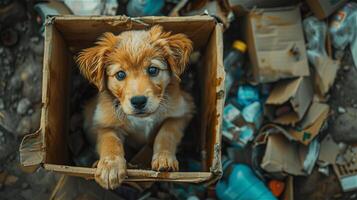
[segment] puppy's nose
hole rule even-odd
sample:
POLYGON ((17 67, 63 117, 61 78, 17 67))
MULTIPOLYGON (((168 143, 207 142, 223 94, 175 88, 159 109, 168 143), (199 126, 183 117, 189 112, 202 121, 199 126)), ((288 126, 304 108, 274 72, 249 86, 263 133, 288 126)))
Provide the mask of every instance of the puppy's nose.
POLYGON ((147 97, 143 96, 135 96, 133 97, 132 97, 130 101, 131 101, 132 106, 136 109, 140 109, 144 108, 147 102, 147 97))

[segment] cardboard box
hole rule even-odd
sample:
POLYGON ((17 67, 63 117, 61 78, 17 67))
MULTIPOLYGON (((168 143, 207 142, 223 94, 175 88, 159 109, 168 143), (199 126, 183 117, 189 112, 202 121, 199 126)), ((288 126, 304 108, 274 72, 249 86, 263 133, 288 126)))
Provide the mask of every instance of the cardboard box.
POLYGON ((305 42, 302 27, 299 7, 287 7, 289 8, 269 9, 257 9, 250 12, 247 14, 245 22, 245 40, 248 46, 249 58, 252 66, 253 81, 262 83, 273 82, 282 79, 309 75, 309 67, 306 53, 305 42))
POLYGON ((293 125, 300 121, 304 116, 312 100, 313 96, 313 91, 311 82, 308 77, 302 77, 293 79, 284 80, 277 83, 272 90, 266 102, 265 107, 265 113, 271 121, 279 124, 286 125, 293 125))
POLYGON ((224 96, 224 85, 225 74, 223 64, 223 58, 222 25, 216 23, 213 17, 207 16, 175 17, 149 17, 129 18, 125 16, 56 16, 47 19, 45 33, 45 44, 43 68, 42 105, 41 127, 37 132, 26 136, 20 146, 20 160, 23 167, 34 168, 41 166, 47 170, 92 179, 96 168, 90 168, 70 166, 69 152, 66 137, 68 133, 69 121, 69 98, 71 70, 74 65, 73 56, 84 48, 92 46, 98 37, 108 31, 117 34, 123 31, 135 29, 145 29, 156 24, 163 26, 165 30, 175 33, 184 33, 193 41, 195 50, 203 50, 202 64, 198 69, 197 83, 200 89, 200 100, 197 114, 201 121, 194 125, 193 133, 200 134, 203 146, 201 150, 206 157, 201 159, 206 161, 203 167, 210 170, 198 172, 160 172, 138 169, 128 169, 128 178, 124 181, 158 181, 191 182, 214 181, 219 178, 222 172, 221 165, 221 123, 223 114, 224 96))
POLYGON ((311 10, 318 19, 323 19, 327 17, 341 7, 348 1, 346 0, 306 0, 306 1, 309 6, 311 10))

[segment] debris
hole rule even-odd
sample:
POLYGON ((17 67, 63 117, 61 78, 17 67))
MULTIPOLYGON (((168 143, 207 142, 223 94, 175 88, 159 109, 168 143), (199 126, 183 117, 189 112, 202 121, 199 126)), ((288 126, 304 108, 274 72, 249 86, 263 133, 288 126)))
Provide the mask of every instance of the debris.
POLYGON ((327 0, 317 0, 319 1, 313 0, 306 0, 307 3, 314 14, 318 19, 323 19, 329 16, 341 7, 348 1, 346 0, 331 1, 327 0))
POLYGON ((10 47, 15 45, 17 42, 19 38, 18 34, 14 29, 8 28, 9 29, 2 30, 0 34, 1 42, 4 46, 10 47))
POLYGON ((266 102, 265 107, 265 113, 272 122, 278 123, 284 125, 295 124, 301 120, 304 116, 309 107, 313 97, 313 92, 311 82, 308 77, 301 77, 295 79, 287 80, 283 80, 277 83, 272 90, 266 102))
POLYGON ((129 16, 137 17, 140 16, 154 16, 159 15, 161 14, 161 10, 163 7, 165 3, 165 1, 163 0, 129 0, 129 2, 127 5, 127 12, 129 16))
POLYGON ((339 146, 333 139, 329 133, 322 141, 321 144, 320 152, 318 160, 323 162, 325 163, 332 164, 336 163, 336 159, 340 152, 344 151, 342 150, 341 150, 339 146))
POLYGON ((269 188, 274 195, 274 196, 278 197, 282 196, 281 195, 284 191, 285 187, 285 183, 282 181, 277 180, 273 179, 274 180, 270 180, 268 183, 269 188))
POLYGON ((245 32, 249 55, 249 58, 251 62, 253 75, 253 81, 261 83, 273 82, 283 78, 290 78, 310 75, 309 71, 304 38, 302 29, 300 12, 298 7, 292 8, 270 9, 257 9, 249 12, 246 23, 245 32))
POLYGON ((344 50, 349 44, 355 66, 357 66, 357 10, 357 3, 352 2, 345 5, 345 6, 334 15, 333 15, 329 31, 330 31, 332 42, 333 47, 337 50, 344 50))
POLYGON ((313 66, 315 71, 315 87, 320 95, 324 96, 332 85, 335 79, 339 66, 339 62, 331 59, 327 54, 325 48, 327 29, 327 24, 324 22, 319 20, 313 16, 303 19, 303 24, 306 37, 308 42, 307 47, 307 54, 309 61, 313 66))
POLYGON ((0 110, 4 109, 5 107, 4 101, 1 97, 0 99, 0 110))
POLYGON ((337 118, 332 122, 331 127, 331 132, 334 139, 338 142, 344 142, 350 144, 354 144, 357 140, 356 132, 357 130, 357 108, 347 107, 344 113, 337 116, 337 118))
POLYGON ((338 108, 338 112, 341 114, 346 113, 346 109, 342 107, 339 106, 338 108))
POLYGON ((242 69, 245 62, 245 52, 247 51, 247 47, 245 43, 239 40, 237 40, 233 42, 232 48, 227 55, 224 60, 224 65, 226 73, 226 78, 225 82, 226 88, 226 95, 229 94, 229 93, 234 82, 236 80, 240 78, 242 74, 242 69))
POLYGON ((313 102, 303 119, 294 127, 289 128, 288 131, 291 136, 297 141, 298 141, 303 144, 307 145, 320 133, 321 129, 329 114, 330 109, 328 105, 326 104, 321 103, 313 102))
POLYGON ((251 104, 255 102, 259 102, 260 101, 260 97, 258 88, 250 85, 243 85, 239 87, 237 95, 237 103, 244 108, 251 104))
POLYGON ((24 98, 20 100, 17 107, 17 113, 22 114, 22 115, 26 113, 31 106, 31 102, 26 98, 24 98))
POLYGON ((222 179, 217 183, 216 188, 216 194, 218 199, 225 200, 234 200, 253 199, 257 199, 276 200, 275 196, 269 190, 260 179, 257 178, 252 170, 247 165, 241 164, 235 164, 228 160, 223 162, 223 167, 224 173, 222 179))
POLYGON ((13 175, 8 175, 5 180, 4 185, 7 186, 12 186, 13 185, 17 182, 19 178, 13 175))

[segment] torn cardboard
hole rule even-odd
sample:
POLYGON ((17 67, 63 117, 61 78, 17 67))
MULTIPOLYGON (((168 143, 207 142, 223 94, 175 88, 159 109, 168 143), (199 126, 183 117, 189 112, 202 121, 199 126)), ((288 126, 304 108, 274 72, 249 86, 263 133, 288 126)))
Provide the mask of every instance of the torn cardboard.
POLYGON ((270 173, 279 173, 295 175, 306 175, 303 169, 303 163, 306 156, 301 154, 302 150, 307 151, 307 147, 303 145, 300 145, 296 143, 292 143, 282 134, 272 134, 266 137, 266 147, 264 155, 262 161, 260 165, 264 170, 270 173))
POLYGON ((300 11, 298 7, 286 7, 288 8, 270 9, 257 9, 250 12, 246 18, 246 28, 245 37, 248 47, 250 61, 251 61, 253 77, 254 81, 262 83, 273 82, 285 78, 290 78, 310 75, 309 70, 304 38, 301 21, 300 11))
POLYGON ((313 102, 302 121, 295 127, 290 128, 288 131, 289 133, 293 138, 301 143, 306 145, 310 143, 318 134, 329 114, 329 106, 326 104, 321 103, 313 102))
POLYGON ((279 124, 286 125, 293 125, 300 121, 303 117, 307 110, 312 100, 313 96, 313 91, 310 80, 307 76, 294 79, 286 80, 281 81, 275 85, 270 94, 266 102, 265 107, 265 113, 271 121, 279 124))
POLYGON ((329 133, 322 141, 321 144, 321 149, 318 160, 329 164, 334 164, 336 163, 336 159, 339 153, 340 153, 340 149, 338 145, 333 139, 329 133))
POLYGON ((306 1, 309 6, 311 10, 318 19, 323 19, 327 17, 341 7, 348 1, 346 0, 306 0, 306 1))
POLYGON ((314 65, 313 65, 315 73, 314 78, 315 84, 315 88, 318 92, 318 94, 323 96, 328 92, 330 88, 333 84, 335 79, 340 65, 339 61, 332 60, 331 58, 327 57, 319 57, 321 58, 316 58, 316 61, 314 65))

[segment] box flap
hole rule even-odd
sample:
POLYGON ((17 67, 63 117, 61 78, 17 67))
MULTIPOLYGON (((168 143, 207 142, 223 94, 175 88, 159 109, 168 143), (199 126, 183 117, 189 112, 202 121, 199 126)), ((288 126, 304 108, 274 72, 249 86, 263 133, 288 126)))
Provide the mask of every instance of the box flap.
POLYGON ((286 8, 254 10, 248 14, 248 26, 247 30, 248 44, 248 49, 254 70, 253 69, 254 78, 256 81, 264 83, 269 82, 273 82, 283 78, 289 78, 303 76, 307 76, 310 74, 308 64, 304 36, 302 30, 301 19, 299 7, 290 7, 286 8))
POLYGON ((327 118, 329 113, 329 105, 325 104, 314 102, 310 107, 306 115, 301 122, 297 127, 291 128, 289 129, 289 133, 298 141, 306 145, 310 143, 318 134, 324 122, 327 118))
POLYGON ((334 164, 336 163, 336 159, 339 153, 340 153, 340 149, 338 145, 333 139, 329 133, 322 141, 321 143, 320 152, 318 160, 322 161, 329 164, 334 164))
POLYGON ((312 100, 313 96, 313 91, 309 77, 301 77, 295 79, 285 80, 281 81, 275 85, 268 98, 266 102, 265 109, 266 114, 273 122, 284 125, 293 125, 302 119, 310 104, 312 100), (284 113, 277 114, 277 110, 283 106, 287 106, 289 110, 282 112, 284 113))
POLYGON ((281 172, 285 172, 289 174, 296 175, 305 175, 305 172, 303 170, 297 144, 296 143, 292 143, 284 136, 280 134, 272 134, 269 135, 265 152, 261 165, 264 170, 271 173, 281 172))
POLYGON ((26 135, 23 139, 20 145, 19 151, 20 153, 20 162, 23 167, 28 167, 39 166, 44 160, 45 151, 44 150, 44 145, 42 141, 41 129, 40 129, 34 133, 26 135))
POLYGON ((316 65, 313 65, 315 70, 315 85, 316 89, 321 96, 325 95, 333 84, 335 79, 340 65, 339 61, 335 61, 328 57, 323 57, 325 58, 316 58, 318 59, 316 63, 316 65))
POLYGON ((302 78, 296 78, 298 79, 288 80, 284 80, 275 85, 268 98, 266 102, 266 104, 276 105, 280 105, 286 102, 295 95, 298 88, 302 80, 302 78))

